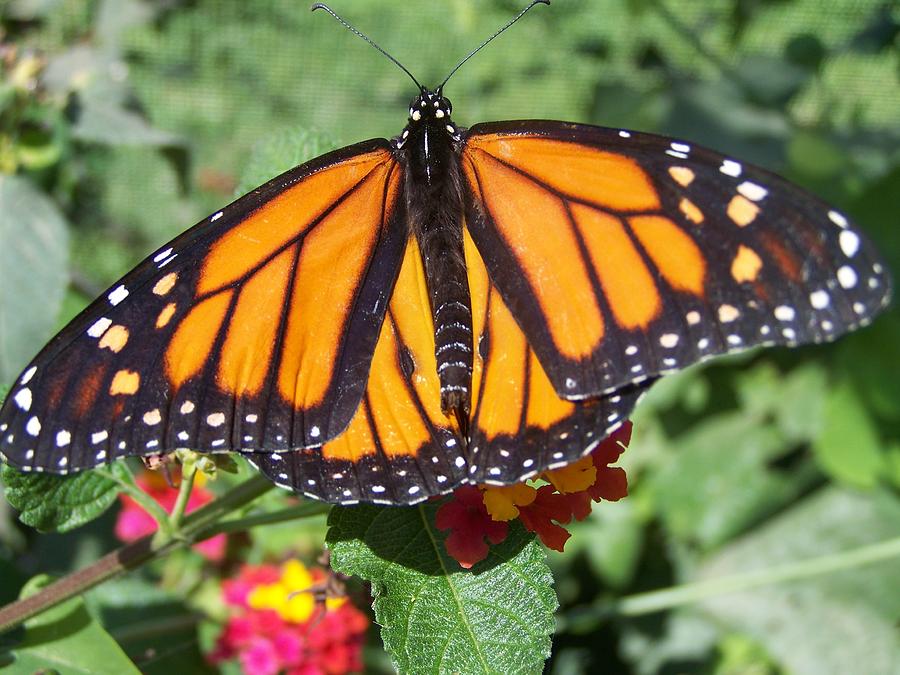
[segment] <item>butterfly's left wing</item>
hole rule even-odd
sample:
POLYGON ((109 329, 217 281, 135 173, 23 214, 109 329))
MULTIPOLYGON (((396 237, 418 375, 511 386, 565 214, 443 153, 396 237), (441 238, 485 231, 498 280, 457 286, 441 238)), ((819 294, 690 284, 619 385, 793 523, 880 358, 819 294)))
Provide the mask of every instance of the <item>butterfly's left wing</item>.
POLYGON ((560 122, 527 121, 480 124, 467 131, 461 155, 467 194, 467 226, 492 281, 560 396, 575 400, 611 393, 711 356, 760 344, 795 344, 830 340, 871 320, 889 301, 890 281, 877 253, 844 215, 773 174, 704 149, 657 136, 560 122))
POLYGON ((474 483, 508 484, 522 481, 544 471, 569 464, 592 450, 625 421, 652 380, 626 386, 609 395, 577 401, 566 400, 557 393, 527 336, 528 332, 518 324, 498 289, 469 233, 464 231, 464 247, 472 309, 473 331, 476 346, 473 363, 471 418, 469 424, 469 449, 471 462, 467 469, 467 479, 474 483))

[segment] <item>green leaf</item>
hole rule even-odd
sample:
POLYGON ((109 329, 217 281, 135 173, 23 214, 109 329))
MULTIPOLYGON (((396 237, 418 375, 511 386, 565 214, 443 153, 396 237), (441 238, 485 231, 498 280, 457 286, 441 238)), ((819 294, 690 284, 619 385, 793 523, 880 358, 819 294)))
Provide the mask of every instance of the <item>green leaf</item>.
POLYGON ((34 353, 35 347, 47 340, 54 326, 68 279, 68 225, 56 205, 26 180, 17 176, 0 176, 0 293, 0 381, 9 382, 22 370, 34 353))
MULTIPOLYGON (((139 674, 138 670, 112 638, 90 614, 80 598, 74 598, 46 611, 25 623, 24 639, 10 652, 14 672, 33 673, 51 670, 68 675, 118 675, 139 674)), ((28 597, 50 582, 50 578, 44 575, 33 579, 23 588, 22 597, 28 597)))
MULTIPOLYGON (((118 483, 91 470, 68 476, 58 476, 40 473, 23 473, 4 464, 0 472, 0 477, 5 487, 5 495, 10 504, 20 512, 19 518, 24 523, 42 532, 67 532, 99 517, 114 503, 119 492, 118 483)), ((107 470, 127 481, 127 468, 120 462, 115 462, 107 470)))
POLYGON ((557 602, 542 547, 520 527, 512 527, 506 541, 492 549, 488 559, 464 572, 444 549, 444 534, 434 528, 434 515, 439 505, 429 503, 409 508, 363 506, 331 509, 327 541, 332 553, 332 568, 343 573, 358 576, 372 583, 376 620, 382 627, 382 638, 399 672, 518 673, 540 673, 549 654, 557 602))
POLYGON ((244 194, 263 184, 272 178, 302 163, 336 148, 338 144, 328 134, 306 129, 292 129, 270 135, 255 147, 249 161, 242 171, 240 184, 237 190, 237 194, 244 194))
POLYGON ((136 113, 106 100, 96 100, 92 97, 87 97, 80 108, 77 120, 72 129, 74 137, 84 141, 116 145, 176 146, 182 142, 178 137, 165 131, 153 128, 143 117, 136 113))
MULTIPOLYGON (((808 579, 721 596, 700 606, 716 620, 755 639, 791 675, 842 675, 846 673, 897 673, 900 637, 896 629, 900 616, 900 566, 895 559, 808 579)), ((776 519, 720 552, 698 570, 700 580, 750 572, 852 549, 897 537, 900 532, 900 500, 887 493, 864 495, 836 488, 827 488, 812 495, 776 519)))
POLYGON ((657 510, 670 532, 679 540, 697 544, 702 548, 708 550, 729 539, 746 527, 791 500, 805 485, 804 476, 767 469, 769 463, 787 453, 791 448, 783 434, 772 425, 764 423, 758 415, 739 410, 715 415, 670 442, 677 451, 671 460, 652 477, 651 490, 656 496, 657 510))
POLYGON ((813 443, 815 455, 823 469, 835 478, 858 487, 873 488, 886 473, 886 464, 877 432, 870 416, 850 382, 840 382, 829 391, 825 414, 825 426, 822 433, 813 443))

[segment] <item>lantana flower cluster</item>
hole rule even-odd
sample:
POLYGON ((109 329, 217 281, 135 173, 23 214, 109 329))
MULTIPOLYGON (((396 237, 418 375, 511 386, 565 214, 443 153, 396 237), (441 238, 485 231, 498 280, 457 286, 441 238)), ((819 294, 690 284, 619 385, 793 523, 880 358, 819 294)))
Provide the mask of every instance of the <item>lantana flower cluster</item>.
POLYGON ((210 658, 214 664, 237 659, 246 675, 274 675, 281 672, 290 675, 329 675, 363 671, 362 648, 369 622, 369 618, 344 597, 317 599, 314 590, 325 586, 326 573, 318 568, 308 568, 296 559, 280 565, 244 565, 235 579, 223 581, 222 596, 230 611, 230 616, 217 640, 215 649, 210 658))
POLYGON ((627 495, 627 480, 623 468, 612 467, 631 440, 632 424, 628 421, 613 434, 603 441, 589 454, 577 461, 559 469, 545 472, 531 481, 508 486, 465 486, 454 491, 452 497, 440 507, 436 515, 436 526, 442 530, 450 530, 445 542, 447 553, 467 569, 486 558, 489 552, 489 544, 497 545, 506 539, 509 529, 509 523, 517 518, 527 530, 534 532, 546 547, 562 552, 570 535, 564 526, 574 521, 581 521, 590 514, 593 502, 616 501, 627 495))

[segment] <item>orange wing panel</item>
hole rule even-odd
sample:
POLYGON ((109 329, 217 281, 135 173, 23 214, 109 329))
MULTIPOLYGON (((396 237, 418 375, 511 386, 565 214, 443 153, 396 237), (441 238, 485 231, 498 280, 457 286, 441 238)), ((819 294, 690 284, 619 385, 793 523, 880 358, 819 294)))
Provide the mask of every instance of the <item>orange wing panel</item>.
POLYGON ((590 202, 602 207, 619 211, 647 211, 660 209, 659 198, 651 180, 635 160, 621 155, 562 141, 554 141, 543 138, 513 138, 479 134, 469 141, 469 148, 480 150, 531 175, 552 188, 572 198, 590 202))
MULTIPOLYGON (((479 169, 483 199, 510 250, 517 260, 539 303, 557 348, 566 356, 575 359, 590 355, 597 347, 604 334, 604 325, 589 276, 580 253, 578 240, 563 201, 510 168, 482 153, 480 157, 484 159, 479 169)), ((470 164, 465 163, 471 183, 479 184, 470 164)))
POLYGON ((706 262, 699 248, 690 236, 669 219, 662 216, 639 216, 629 219, 632 229, 661 273, 675 289, 687 291, 699 296, 703 296, 706 267, 706 262))
POLYGON ((200 372, 210 357, 213 345, 220 330, 233 295, 233 291, 223 291, 203 301, 193 308, 190 312, 179 324, 168 346, 165 356, 166 372, 172 387, 176 389, 193 376, 200 372))
POLYGON ((260 391, 270 367, 274 346, 296 252, 296 245, 285 250, 254 275, 244 286, 239 295, 235 310, 230 320, 227 337, 224 343, 219 365, 218 382, 222 388, 240 395, 255 395, 260 391))
POLYGON ((390 153, 384 150, 378 150, 341 163, 312 175, 260 207, 239 225, 231 230, 213 245, 204 261, 197 294, 204 295, 236 281, 260 265, 269 257, 310 228, 330 207, 362 180, 378 169, 385 172, 392 161, 390 153))
POLYGON ((655 282, 619 218, 580 204, 572 204, 572 212, 581 232, 612 312, 618 324, 627 329, 644 328, 660 313, 661 301, 655 282))
POLYGON ((322 449, 326 459, 355 459, 374 453, 377 446, 389 460, 404 456, 415 456, 418 450, 432 441, 431 428, 451 429, 453 425, 440 409, 440 388, 434 351, 435 345, 424 271, 418 246, 414 237, 409 242, 372 361, 366 394, 347 431, 322 449))
POLYGON ((388 190, 387 205, 382 200, 386 176, 391 167, 384 165, 373 170, 362 185, 321 220, 303 241, 294 282, 292 297, 278 377, 278 386, 283 397, 302 410, 321 403, 332 380, 332 373, 350 311, 373 250, 382 230, 383 211, 390 212, 399 191, 399 172, 394 172, 388 190))

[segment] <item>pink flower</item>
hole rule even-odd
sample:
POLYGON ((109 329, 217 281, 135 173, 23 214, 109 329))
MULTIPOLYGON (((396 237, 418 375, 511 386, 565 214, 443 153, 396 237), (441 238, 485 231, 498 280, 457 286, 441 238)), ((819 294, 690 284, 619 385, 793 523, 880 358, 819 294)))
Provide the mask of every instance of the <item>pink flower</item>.
POLYGON ((297 675, 336 675, 363 670, 362 647, 369 624, 368 617, 343 598, 327 599, 324 604, 314 601, 310 587, 326 580, 325 572, 316 568, 308 569, 296 559, 280 565, 243 566, 235 578, 222 583, 222 597, 233 613, 218 636, 215 650, 208 656, 213 663, 238 660, 245 672, 260 675, 271 673, 285 673, 297 675))
MULTIPOLYGON (((128 495, 121 492, 119 496, 122 506, 115 524, 114 533, 121 542, 131 542, 157 531, 157 522, 128 495)), ((178 490, 169 486, 159 472, 144 472, 136 477, 137 485, 162 506, 167 512, 171 512, 177 500, 178 490)), ((215 536, 194 546, 195 550, 212 562, 220 562, 224 557, 227 539, 224 534, 215 536)), ((188 513, 212 501, 215 497, 210 492, 201 486, 195 485, 190 496, 186 510, 188 513)))

